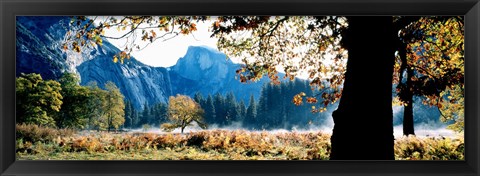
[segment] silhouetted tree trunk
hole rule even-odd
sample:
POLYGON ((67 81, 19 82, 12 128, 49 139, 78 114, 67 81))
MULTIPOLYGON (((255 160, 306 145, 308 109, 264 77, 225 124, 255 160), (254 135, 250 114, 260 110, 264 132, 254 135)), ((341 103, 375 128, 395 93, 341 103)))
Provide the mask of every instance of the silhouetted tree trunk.
POLYGON ((343 35, 342 43, 348 50, 348 59, 343 92, 338 109, 332 115, 335 123, 331 140, 332 147, 330 159, 335 160, 367 160, 371 159, 380 160, 394 160, 393 116, 392 109, 392 83, 395 45, 397 40, 393 28, 393 21, 392 17, 347 17, 349 24, 348 29, 343 35))
POLYGON ((411 89, 412 87, 412 77, 414 73, 410 66, 408 66, 406 55, 407 53, 406 47, 407 47, 405 43, 401 42, 399 42, 399 49, 398 47, 399 54, 401 61, 401 66, 399 71, 400 73, 399 78, 400 94, 401 100, 405 102, 404 108, 403 129, 403 134, 407 136, 410 135, 415 135, 414 132, 413 108, 413 93, 411 89), (403 79, 403 72, 406 71, 406 83, 404 84, 402 83, 403 79))
POLYGON ((181 132, 183 135, 184 130, 186 126, 185 121, 182 121, 181 128, 181 132))
POLYGON ((413 73, 413 71, 409 68, 407 68, 407 81, 406 85, 408 86, 406 88, 407 90, 405 102, 408 104, 404 105, 404 109, 403 128, 403 134, 407 136, 410 135, 415 135, 414 130, 413 103, 413 94, 410 90, 411 86, 411 80, 410 80, 413 73))

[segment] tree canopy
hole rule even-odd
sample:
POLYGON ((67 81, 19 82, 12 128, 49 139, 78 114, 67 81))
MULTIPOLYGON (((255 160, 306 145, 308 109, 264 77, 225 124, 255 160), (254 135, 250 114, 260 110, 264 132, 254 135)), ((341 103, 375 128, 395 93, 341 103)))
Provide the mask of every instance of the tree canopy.
POLYGON ((79 85, 79 79, 78 75, 71 73, 64 73, 58 81, 62 87, 61 93, 63 96, 63 103, 61 107, 61 111, 55 114, 55 118, 57 127, 62 128, 75 128, 82 129, 86 128, 88 122, 88 118, 92 115, 89 110, 89 102, 93 96, 91 91, 86 87, 79 85))
POLYGON ((192 126, 194 121, 200 127, 204 129, 208 127, 203 121, 204 110, 200 106, 199 104, 189 97, 184 95, 178 95, 174 97, 172 95, 169 99, 168 108, 168 112, 170 123, 165 123, 161 125, 161 129, 168 131, 172 131, 177 128, 181 128, 181 134, 187 126, 192 126))
POLYGON ((129 42, 126 42, 124 48, 120 48, 122 51, 113 57, 113 62, 119 62, 123 63, 124 59, 129 59, 131 51, 141 50, 153 42, 159 40, 164 41, 169 40, 179 35, 187 35, 197 30, 195 21, 196 22, 207 19, 209 17, 201 16, 120 16, 96 16, 88 19, 86 16, 73 16, 69 24, 74 28, 66 34, 66 39, 62 46, 64 50, 72 50, 80 53, 84 47, 92 47, 103 44, 103 39, 120 39, 125 38, 129 42), (124 32, 119 36, 109 36, 105 35, 105 31, 111 28, 124 32), (137 38, 141 38, 141 42, 135 42, 137 38), (99 24, 95 24, 96 20, 101 21, 99 24), (136 32, 141 30, 141 34, 136 32))
POLYGON ((405 107, 405 109, 411 109, 413 105, 412 98, 414 96, 423 97, 422 103, 428 105, 438 107, 441 115, 441 120, 445 122, 455 122, 448 127, 457 131, 463 131, 464 91, 464 38, 463 17, 420 17, 399 31, 399 35, 401 42, 399 46, 395 68, 394 84, 398 84, 397 89, 398 98, 405 107))
POLYGON ((108 82, 105 86, 106 90, 100 89, 95 83, 91 83, 87 86, 80 86, 78 76, 72 73, 64 73, 58 81, 52 80, 43 80, 39 74, 32 73, 30 74, 22 74, 16 79, 17 113, 16 119, 18 123, 34 124, 44 126, 61 128, 106 130, 112 128, 118 129, 124 122, 124 109, 123 96, 113 82, 108 82))
POLYGON ((58 82, 50 80, 43 80, 40 74, 30 73, 32 74, 23 74, 18 78, 16 80, 16 115, 17 123, 37 124, 43 126, 56 127, 54 117, 54 113, 59 112, 61 108, 63 102, 62 101, 63 97, 61 93, 61 86, 58 82))

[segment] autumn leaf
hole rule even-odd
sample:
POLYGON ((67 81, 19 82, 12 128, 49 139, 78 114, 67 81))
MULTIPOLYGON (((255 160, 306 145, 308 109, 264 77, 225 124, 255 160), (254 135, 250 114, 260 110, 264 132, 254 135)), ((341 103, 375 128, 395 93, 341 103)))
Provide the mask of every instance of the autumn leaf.
POLYGON ((197 30, 195 22, 194 24, 193 22, 190 26, 190 31, 196 31, 197 30))
POLYGON ((156 38, 156 34, 152 29, 151 31, 152 37, 155 38, 156 38))
POLYGON ((307 99, 307 103, 313 103, 311 104, 316 103, 317 103, 317 99, 314 97, 308 97, 307 99))

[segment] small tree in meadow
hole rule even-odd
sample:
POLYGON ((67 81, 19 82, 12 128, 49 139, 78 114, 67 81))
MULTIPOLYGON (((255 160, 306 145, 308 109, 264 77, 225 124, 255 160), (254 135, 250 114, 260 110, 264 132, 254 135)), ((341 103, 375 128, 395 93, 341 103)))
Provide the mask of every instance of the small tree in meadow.
POLYGON ((204 110, 201 107, 201 106, 188 96, 178 95, 174 97, 172 96, 169 98, 168 113, 170 123, 165 123, 160 126, 162 130, 170 132, 177 128, 181 128, 181 134, 184 130, 187 126, 193 126, 192 122, 195 122, 203 129, 207 128, 207 125, 203 121, 204 110))

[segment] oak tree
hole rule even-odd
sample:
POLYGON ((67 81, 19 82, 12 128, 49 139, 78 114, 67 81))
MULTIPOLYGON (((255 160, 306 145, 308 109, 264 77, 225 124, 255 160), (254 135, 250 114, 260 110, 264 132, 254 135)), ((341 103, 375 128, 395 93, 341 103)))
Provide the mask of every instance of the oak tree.
POLYGON ((207 125, 203 121, 204 110, 200 106, 199 104, 189 97, 184 95, 178 95, 174 97, 172 95, 169 99, 168 107, 168 111, 169 119, 170 123, 165 123, 161 125, 161 129, 165 131, 172 131, 177 128, 181 129, 182 134, 187 126, 192 126, 194 122, 203 129, 207 128, 207 125))
POLYGON ((395 68, 394 84, 398 84, 397 88, 397 92, 400 103, 404 105, 404 126, 403 131, 404 135, 414 134, 413 100, 413 96, 417 96, 423 98, 422 103, 428 105, 437 107, 441 115, 441 121, 454 123, 448 127, 458 131, 463 131, 464 108, 464 104, 463 100, 464 94, 463 90, 464 86, 464 41, 463 18, 454 16, 455 17, 409 17, 411 21, 407 26, 399 31, 400 40, 395 68))
POLYGON ((110 131, 113 127, 116 131, 121 125, 123 125, 125 121, 124 114, 125 105, 124 102, 124 98, 120 91, 114 83, 109 81, 105 84, 105 88, 108 93, 106 94, 103 108, 104 108, 107 121, 107 130, 110 131))
POLYGON ((57 127, 62 128, 72 128, 83 129, 87 127, 89 117, 92 115, 90 110, 88 106, 90 105, 89 102, 93 98, 92 92, 86 87, 79 85, 79 78, 77 74, 65 72, 58 81, 61 85, 61 93, 63 97, 63 103, 59 112, 55 116, 57 127))
POLYGON ((55 113, 60 111, 62 103, 63 96, 61 94, 61 88, 60 84, 56 81, 50 80, 43 80, 41 75, 33 73, 27 74, 22 73, 20 77, 16 78, 16 122, 19 123, 36 124, 41 126, 56 127, 54 116, 55 113))

